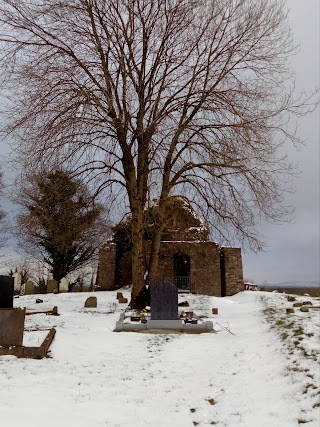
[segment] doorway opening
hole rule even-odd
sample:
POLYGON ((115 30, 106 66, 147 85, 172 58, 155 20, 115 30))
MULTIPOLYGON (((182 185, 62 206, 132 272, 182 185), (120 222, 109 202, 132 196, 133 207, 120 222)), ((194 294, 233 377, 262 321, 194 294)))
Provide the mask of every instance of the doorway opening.
POLYGON ((175 282, 177 286, 178 290, 190 290, 190 256, 180 253, 174 255, 174 266, 175 282))

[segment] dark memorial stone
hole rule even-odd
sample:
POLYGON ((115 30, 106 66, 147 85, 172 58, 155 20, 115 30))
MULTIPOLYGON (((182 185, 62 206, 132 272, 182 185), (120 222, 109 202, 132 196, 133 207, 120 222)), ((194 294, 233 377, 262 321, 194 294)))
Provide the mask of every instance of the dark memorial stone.
POLYGON ((150 296, 151 310, 151 320, 178 320, 178 290, 175 284, 166 282, 153 285, 150 290, 151 292, 150 296))
POLYGON ((0 346, 4 347, 17 346, 22 346, 23 340, 24 327, 25 315, 25 309, 18 308, 14 308, 6 309, 2 308, 0 311, 0 346))
POLYGON ((13 277, 9 276, 0 275, 0 308, 13 308, 13 301, 14 285, 14 281, 13 277))

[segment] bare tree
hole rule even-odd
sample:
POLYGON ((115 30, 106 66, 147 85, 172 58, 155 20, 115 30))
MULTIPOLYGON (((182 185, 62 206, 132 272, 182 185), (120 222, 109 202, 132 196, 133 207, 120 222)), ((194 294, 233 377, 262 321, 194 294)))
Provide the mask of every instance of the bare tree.
POLYGON ((294 99, 292 76, 288 67, 288 58, 295 51, 283 0, 31 0, 1 0, 0 21, 1 58, 14 107, 9 116, 11 123, 7 131, 15 134, 18 148, 26 163, 63 162, 89 180, 95 180, 96 192, 107 190, 117 196, 126 197, 132 217, 133 267, 132 306, 143 285, 145 269, 149 272, 148 281, 152 283, 157 267, 157 258, 167 201, 170 194, 183 194, 211 223, 216 237, 228 240, 235 238, 245 241, 254 249, 260 249, 261 243, 256 228, 256 219, 280 220, 287 212, 281 205, 287 177, 292 171, 282 150, 285 140, 297 141, 295 134, 287 129, 288 113, 303 114, 306 99, 294 99), (152 248, 148 267, 144 265, 143 248, 144 210, 149 200, 158 199, 158 212, 154 221, 152 248))
MULTIPOLYGON (((5 234, 7 230, 7 224, 4 223, 4 220, 6 215, 4 211, 2 211, 1 206, 0 204, 0 247, 3 247, 5 243, 6 237, 5 239, 5 234)), ((0 194, 2 197, 3 183, 3 174, 0 170, 0 194)))
POLYGON ((8 275, 12 276, 16 273, 20 274, 21 280, 21 285, 25 284, 31 277, 32 275, 33 270, 33 266, 31 262, 30 262, 26 259, 16 259, 14 260, 7 260, 8 264, 12 265, 13 263, 14 267, 13 269, 11 266, 8 272, 8 275))

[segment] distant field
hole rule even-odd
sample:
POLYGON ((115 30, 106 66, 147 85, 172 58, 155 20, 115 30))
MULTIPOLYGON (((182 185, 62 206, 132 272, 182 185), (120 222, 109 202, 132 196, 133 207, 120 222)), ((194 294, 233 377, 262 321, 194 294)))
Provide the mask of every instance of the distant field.
POLYGON ((259 290, 264 291, 271 292, 275 290, 279 292, 283 292, 292 294, 301 295, 308 294, 313 297, 320 297, 320 287, 318 286, 312 286, 308 287, 304 286, 300 287, 301 286, 291 286, 269 285, 267 286, 259 286, 259 290))

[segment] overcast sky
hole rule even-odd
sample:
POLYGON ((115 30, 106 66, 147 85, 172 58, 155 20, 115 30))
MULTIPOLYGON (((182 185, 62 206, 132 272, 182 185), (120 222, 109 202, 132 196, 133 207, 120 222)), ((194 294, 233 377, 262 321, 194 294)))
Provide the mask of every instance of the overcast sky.
MULTIPOLYGON (((295 207, 295 219, 293 223, 276 226, 267 225, 262 231, 268 244, 267 252, 256 254, 244 254, 244 274, 246 278, 260 283, 264 281, 273 282, 296 280, 308 281, 319 280, 319 248, 320 244, 319 221, 319 164, 320 154, 319 150, 320 130, 319 119, 320 115, 319 108, 309 116, 299 120, 299 135, 306 141, 306 145, 298 152, 292 148, 288 151, 291 159, 299 164, 301 174, 296 181, 296 193, 287 197, 288 203, 295 207)), ((319 85, 319 68, 320 36, 319 23, 320 19, 319 0, 287 0, 294 29, 296 39, 300 44, 299 52, 293 59, 293 64, 297 80, 297 89, 309 91, 319 85)))
MULTIPOLYGON (((298 162, 301 172, 300 176, 296 181, 296 192, 287 197, 287 202, 295 207, 295 220, 290 224, 262 226, 262 231, 268 245, 266 252, 257 254, 249 253, 243 255, 245 278, 260 283, 266 281, 270 283, 285 281, 319 281, 320 236, 319 223, 319 180, 319 163, 320 159, 319 144, 320 137, 319 108, 309 116, 299 120, 299 135, 306 141, 306 145, 299 152, 288 146, 288 152, 292 161, 298 162)), ((299 53, 292 59, 297 81, 297 89, 309 92, 319 85, 319 69, 320 61, 319 57, 320 47, 319 43, 320 37, 319 23, 320 19, 319 0, 286 0, 290 10, 291 21, 293 25, 296 39, 300 44, 299 53)), ((9 148, 0 142, 0 149, 2 169, 6 175, 6 182, 9 182, 12 175, 12 169, 6 167, 6 158, 3 153, 9 153, 9 148)), ((1 205, 7 208, 7 204, 2 202, 1 205)))

